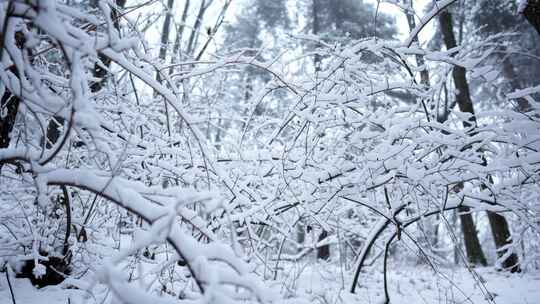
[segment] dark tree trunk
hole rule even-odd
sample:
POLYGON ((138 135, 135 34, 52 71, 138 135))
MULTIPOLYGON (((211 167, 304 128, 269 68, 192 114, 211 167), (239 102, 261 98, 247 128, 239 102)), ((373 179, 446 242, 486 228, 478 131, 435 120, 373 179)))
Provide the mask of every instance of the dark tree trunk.
MULTIPOLYGON (((464 68, 456 65, 453 69, 453 79, 457 91, 456 96, 456 100, 461 112, 470 113, 471 117, 468 121, 464 122, 464 128, 472 128, 470 134, 474 136, 476 125, 476 119, 474 109, 466 76, 466 72, 464 68)), ((472 263, 476 262, 485 265, 485 257, 482 251, 472 217, 469 213, 463 213, 470 208, 466 208, 467 210, 460 209, 461 214, 460 216, 464 238, 465 245, 469 261, 472 263)), ((507 222, 504 216, 492 212, 488 212, 488 217, 497 250, 511 243, 511 236, 507 222)), ((453 30, 452 17, 451 13, 447 11, 443 11, 439 16, 441 30, 447 49, 453 48, 457 46, 453 30)), ((503 267, 508 268, 513 272, 519 271, 518 260, 518 256, 512 253, 503 263, 503 267)))
MULTIPOLYGON (((409 1, 410 10, 406 11, 406 15, 409 28, 410 33, 411 32, 415 29, 416 25, 414 14, 413 5, 413 0, 409 1)), ((421 83, 422 85, 429 86, 430 82, 429 71, 428 73, 427 67, 425 67, 420 71, 421 83)), ((415 57, 417 66, 420 67, 425 65, 425 60, 423 56, 418 54, 415 57)), ((416 35, 413 39, 413 44, 418 44, 418 36, 416 35)))
MULTIPOLYGON (((167 10, 164 21, 160 40, 161 42, 159 53, 159 57, 164 63, 166 58, 169 41, 169 37, 170 27, 172 16, 172 9, 174 4, 174 0, 167 0, 167 10)), ((166 120, 167 134, 171 137, 171 127, 168 106, 167 100, 163 99, 166 120)), ((161 70, 157 70, 156 81, 161 84, 162 81, 161 70)), ((158 96, 158 92, 154 90, 154 98, 158 96)))
POLYGON ((477 265, 487 266, 487 262, 483 251, 478 238, 476 228, 472 216, 470 212, 470 208, 466 207, 461 207, 458 209, 460 218, 461 226, 463 232, 464 238, 464 242, 467 256, 469 263, 477 265))
MULTIPOLYGON (((168 0, 167 5, 167 10, 163 25, 161 36, 161 43, 159 53, 159 58, 163 60, 166 58, 167 49, 168 47, 167 46, 169 42, 169 38, 170 26, 173 12, 172 11, 173 6, 174 4, 174 0, 168 0)), ((158 74, 158 78, 160 76, 159 72, 158 74)))
MULTIPOLYGON (((176 63, 177 59, 181 56, 180 52, 185 26, 190 5, 190 0, 186 0, 184 4, 184 6, 179 26, 177 26, 177 31, 173 49, 173 52, 171 58, 171 64, 172 64, 176 63)), ((171 67, 169 71, 171 74, 173 68, 171 67)))
MULTIPOLYGON (((487 211, 487 213, 492 232, 496 247, 498 249, 497 254, 499 258, 505 255, 506 250, 499 250, 502 248, 510 243, 511 243, 511 237, 507 221, 502 215, 493 212, 487 211)), ((521 271, 519 264, 519 260, 516 254, 513 253, 505 259, 501 265, 504 269, 506 269, 513 273, 521 271)))
MULTIPOLYGON (((313 0, 312 7, 312 16, 313 20, 312 27, 313 35, 318 35, 320 31, 320 23, 318 13, 320 8, 319 1, 321 0, 313 0)), ((321 58, 319 54, 315 52, 314 59, 315 72, 319 72, 321 68, 320 66, 321 62, 321 58)))
MULTIPOLYGON (((468 207, 460 207, 459 214, 468 261, 473 264, 487 265, 486 259, 480 244, 473 218, 468 207)), ((453 69, 452 74, 457 92, 455 98, 461 112, 464 112, 473 114, 468 121, 463 123, 465 128, 474 128, 476 125, 476 119, 474 115, 474 110, 472 102, 470 98, 469 88, 466 77, 466 72, 463 67, 455 66, 453 69)), ((440 27, 447 50, 457 46, 453 30, 452 17, 448 11, 442 11, 439 16, 440 27)))
POLYGON ((296 226, 297 244, 298 242, 299 246, 297 250, 298 252, 302 251, 305 240, 306 235, 306 231, 304 226, 302 222, 300 221, 299 221, 296 226))
MULTIPOLYGON (((320 23, 318 14, 320 10, 320 6, 319 4, 321 0, 313 0, 312 5, 312 30, 314 35, 318 35, 320 31, 320 23)), ((330 250, 329 245, 325 245, 317 248, 317 258, 327 260, 330 256, 330 250)), ((321 56, 317 53, 315 53, 314 60, 314 64, 315 72, 318 73, 321 69, 320 64, 321 66, 321 56)), ((324 239, 328 236, 328 232, 324 228, 322 232, 318 238, 319 241, 324 239)))
MULTIPOLYGON (((468 122, 464 122, 464 126, 467 128, 476 127, 476 119, 473 104, 470 96, 470 92, 466 76, 466 69, 460 66, 454 66, 452 73, 453 78, 456 89, 456 100, 461 112, 473 114, 472 115, 468 122)), ((457 45, 453 30, 452 16, 450 12, 446 11, 440 12, 439 18, 440 26, 443 39, 447 49, 451 49, 457 46, 457 45)))
MULTIPOLYGON (((329 245, 324 245, 317 248, 317 258, 319 259, 328 260, 330 257, 330 249, 329 245)), ((318 240, 319 242, 327 238, 328 236, 328 232, 325 230, 324 229, 320 235, 319 234, 318 240)))
POLYGON ((190 57, 193 53, 195 49, 197 43, 199 32, 201 28, 203 19, 205 12, 208 7, 206 3, 206 0, 202 0, 199 9, 196 20, 195 21, 189 38, 186 50, 186 55, 190 57))
POLYGON ((527 0, 527 3, 522 12, 522 13, 529 22, 537 31, 540 35, 540 0, 527 0))

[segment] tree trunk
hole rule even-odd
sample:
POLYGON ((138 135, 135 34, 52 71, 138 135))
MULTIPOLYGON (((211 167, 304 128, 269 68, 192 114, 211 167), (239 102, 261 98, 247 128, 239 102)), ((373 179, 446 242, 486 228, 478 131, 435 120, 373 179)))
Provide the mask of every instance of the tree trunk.
POLYGON ((540 0, 527 0, 525 7, 524 8, 523 7, 521 12, 529 22, 537 31, 540 35, 540 0))
MULTIPOLYGON (((487 265, 486 259, 480 244, 473 218, 468 207, 459 207, 459 215, 464 238, 464 242, 467 255, 469 262, 474 264, 487 265)), ((476 119, 474 115, 474 111, 472 102, 470 98, 469 88, 466 78, 466 72, 464 68, 456 65, 453 69, 452 74, 457 92, 455 98, 461 112, 471 113, 472 115, 468 122, 464 122, 464 128, 476 127, 476 119)), ((447 49, 453 48, 457 45, 453 31, 452 18, 451 14, 447 11, 443 11, 439 16, 441 30, 447 49)))
POLYGON ((208 6, 206 4, 206 0, 202 0, 199 9, 197 16, 195 21, 189 38, 187 47, 186 52, 187 56, 191 56, 192 55, 195 48, 200 29, 202 25, 202 21, 206 10, 208 6))
MULTIPOLYGON (((330 249, 329 245, 324 245, 317 248, 317 258, 319 259, 328 260, 330 257, 330 249)), ((323 230, 319 236, 318 238, 318 242, 319 242, 327 238, 328 236, 328 232, 325 230, 323 230)))
POLYGON ((298 252, 302 251, 303 248, 301 246, 304 245, 306 234, 305 228, 301 221, 299 220, 296 226, 296 232, 297 238, 296 236, 297 242, 300 246, 299 248, 298 246, 298 252))
MULTIPOLYGON (((312 9, 312 14, 313 20, 312 27, 313 35, 318 35, 320 31, 320 29, 319 18, 318 13, 320 9, 319 0, 313 0, 312 9)), ((320 71, 321 67, 320 68, 321 59, 320 55, 317 53, 315 53, 314 58, 314 63, 315 71, 316 73, 320 71)))
MULTIPOLYGON (((459 66, 455 66, 452 71, 454 83, 457 91, 456 96, 456 101, 461 111, 467 113, 471 113, 471 118, 463 124, 465 128, 471 128, 471 135, 474 135, 477 121, 476 120, 474 109, 466 76, 466 72, 464 68, 459 66)), ((471 263, 479 262, 480 264, 485 265, 485 258, 480 245, 472 217, 469 213, 464 214, 469 208, 460 209, 460 216, 468 258, 471 263)), ((488 212, 489 221, 497 250, 507 245, 511 244, 511 239, 507 221, 502 215, 491 212, 488 212)), ((452 18, 451 12, 443 11, 439 16, 441 30, 447 49, 453 48, 457 46, 453 31, 452 18)), ((519 271, 518 258, 513 252, 502 264, 507 266, 513 272, 519 271)))
MULTIPOLYGON (((320 10, 319 0, 313 0, 312 5, 312 27, 313 35, 318 35, 320 31, 320 25, 319 18, 318 14, 320 10)), ((329 245, 325 245, 317 248, 317 258, 327 260, 330 256, 330 250, 329 245)), ((316 75, 320 70, 321 58, 319 54, 315 52, 314 59, 314 67, 316 75)), ((324 239, 328 236, 328 232, 324 228, 322 232, 317 239, 320 241, 324 239)))
MULTIPOLYGON (((473 264, 487 265, 486 259, 480 244, 473 218, 468 207, 459 207, 459 214, 468 261, 473 264)), ((470 98, 469 88, 466 77, 466 72, 464 68, 459 66, 454 66, 452 73, 453 78, 456 89, 456 100, 461 112, 464 112, 473 114, 469 120, 463 123, 465 128, 476 128, 476 119, 474 115, 474 111, 472 102, 470 98)), ((448 11, 444 11, 439 14, 439 19, 441 31, 447 50, 457 46, 453 30, 452 17, 448 11)))
POLYGON ((172 74, 173 70, 173 69, 172 65, 177 62, 178 59, 181 58, 181 54, 180 50, 183 38, 183 35, 186 23, 188 11, 189 11, 190 4, 190 0, 186 0, 184 4, 184 6, 180 22, 176 29, 177 30, 174 44, 171 58, 170 60, 171 66, 169 69, 169 73, 172 74))
MULTIPOLYGON (((167 10, 164 21, 161 36, 160 42, 161 42, 159 53, 159 58, 163 60, 165 59, 167 51, 167 46, 169 42, 169 37, 170 27, 172 16, 172 11, 174 3, 174 0, 168 0, 167 5, 167 10)), ((158 74, 158 78, 160 76, 159 72, 158 74)))
MULTIPOLYGON (((502 215, 489 211, 487 213, 493 236, 497 250, 497 255, 499 259, 506 253, 506 250, 500 250, 506 245, 511 244, 511 237, 507 221, 502 215)), ((519 264, 519 260, 516 254, 512 252, 501 264, 502 268, 506 269, 513 273, 521 271, 519 264)))
MULTIPOLYGON (((415 20, 413 6, 413 0, 410 0, 409 4, 410 10, 406 10, 406 15, 409 28, 410 33, 415 29, 416 25, 415 20)), ((421 84, 429 87, 430 81, 429 73, 426 66, 420 72, 421 84)), ((423 55, 417 54, 415 56, 417 67, 421 67, 425 65, 425 60, 423 55)), ((412 42, 417 45, 419 44, 418 37, 419 36, 415 35, 412 42)))
POLYGON ((470 208, 466 207, 460 207, 458 210, 462 229, 464 237, 464 242, 467 256, 469 263, 477 265, 487 266, 487 262, 483 251, 478 238, 476 228, 472 216, 470 212, 470 208))
MULTIPOLYGON (((167 0, 167 10, 164 21, 160 41, 161 43, 158 58, 165 62, 168 47, 169 39, 170 26, 172 17, 172 11, 174 3, 174 0, 167 0)), ((170 138, 171 134, 171 129, 169 113, 168 107, 168 103, 163 99, 166 121, 167 133, 170 138)), ((160 83, 162 82, 162 78, 161 74, 162 70, 157 70, 156 81, 160 83)), ((154 91, 154 97, 155 99, 158 95, 157 91, 154 91)))

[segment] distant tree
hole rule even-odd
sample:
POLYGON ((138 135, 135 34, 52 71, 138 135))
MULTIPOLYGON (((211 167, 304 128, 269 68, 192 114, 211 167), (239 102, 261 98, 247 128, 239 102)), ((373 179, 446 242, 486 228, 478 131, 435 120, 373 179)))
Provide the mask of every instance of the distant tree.
MULTIPOLYGON (((265 39, 265 35, 274 38, 274 45, 280 30, 287 30, 290 26, 290 22, 286 5, 286 0, 269 1, 259 0, 248 0, 243 3, 239 13, 235 16, 236 20, 225 27, 225 40, 226 50, 231 51, 241 52, 242 56, 255 58, 257 60, 263 60, 265 53, 261 48, 265 39)), ((246 67, 244 76, 241 82, 243 85, 243 102, 247 104, 253 95, 254 83, 258 81, 269 81, 268 75, 260 70, 252 67, 246 67)), ((262 109, 258 108, 259 114, 262 109)))
MULTIPOLYGON (((509 38, 506 48, 495 54, 494 58, 501 64, 493 64, 499 67, 501 75, 505 78, 506 82, 503 88, 508 92, 535 85, 540 77, 540 60, 537 59, 540 55, 540 35, 522 18, 516 18, 516 12, 518 8, 516 1, 504 1, 483 0, 472 3, 466 3, 467 7, 463 8, 471 12, 469 16, 471 28, 466 27, 461 31, 466 31, 474 35, 484 39, 491 35, 507 33, 513 33, 517 34, 509 38)), ((526 99, 521 98, 517 100, 517 109, 523 112, 525 112, 531 108, 526 99)), ((533 12, 534 1, 529 0, 527 7, 531 8, 526 12, 533 12)), ((538 8, 536 10, 536 17, 540 14, 538 8)))
POLYGON ((353 0, 336 0, 332 1, 316 0, 311 0, 308 4, 308 10, 313 16, 309 19, 311 23, 311 28, 314 34, 321 36, 326 41, 347 41, 351 39, 357 39, 376 36, 385 39, 393 38, 397 34, 394 20, 387 15, 378 10, 371 4, 366 3, 362 0, 357 1, 353 0))

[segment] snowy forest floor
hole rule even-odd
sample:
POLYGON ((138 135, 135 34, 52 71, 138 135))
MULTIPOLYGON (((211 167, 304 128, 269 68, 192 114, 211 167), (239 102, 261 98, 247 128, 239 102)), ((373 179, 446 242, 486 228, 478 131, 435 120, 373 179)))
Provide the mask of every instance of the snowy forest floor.
MULTIPOLYGON (((493 302, 486 300, 485 293, 468 270, 462 268, 442 269, 437 273, 425 266, 413 267, 408 266, 399 270, 389 271, 390 296, 392 304, 435 303, 460 303, 535 304, 540 303, 540 273, 509 274, 495 271, 491 268, 478 268, 474 270, 493 297, 493 302)), ((360 280, 361 286, 354 295, 347 292, 351 279, 349 275, 342 275, 339 267, 328 265, 316 265, 319 267, 289 268, 283 275, 288 276, 287 283, 274 287, 289 299, 278 301, 278 303, 296 304, 313 303, 349 303, 376 304, 380 303, 384 296, 382 274, 378 272, 370 273, 363 273, 360 280)), ((14 279, 12 283, 17 304, 27 304, 48 303, 52 304, 81 303, 102 303, 106 293, 90 295, 86 292, 76 289, 65 289, 58 287, 48 287, 41 289, 34 288, 27 279, 14 279)), ((4 272, 0 277, 0 304, 13 303, 4 272)))

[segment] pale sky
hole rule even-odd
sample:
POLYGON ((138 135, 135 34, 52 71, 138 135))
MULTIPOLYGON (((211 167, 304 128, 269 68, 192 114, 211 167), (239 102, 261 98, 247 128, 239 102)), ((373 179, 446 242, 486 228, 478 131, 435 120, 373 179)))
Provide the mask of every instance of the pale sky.
MULTIPOLYGON (((389 3, 381 2, 379 6, 379 12, 387 14, 394 17, 396 21, 398 32, 398 39, 405 40, 408 35, 409 30, 405 15, 399 7, 389 3)), ((204 20, 204 27, 213 26, 216 20, 218 14, 225 0, 214 0, 214 2, 208 10, 204 20)), ((159 43, 159 39, 164 18, 160 18, 157 23, 153 26, 151 31, 147 33, 146 37, 152 46, 157 46, 159 43)), ((225 22, 233 22, 241 7, 243 0, 233 0, 226 15, 225 22)), ((174 4, 174 20, 180 21, 181 15, 185 0, 176 0, 174 4)), ((433 32, 433 20, 420 34, 419 38, 422 43, 430 37, 433 32)), ((188 25, 193 23, 195 16, 194 12, 200 6, 200 1, 196 1, 191 0, 191 14, 187 21, 188 25)), ((414 5, 417 13, 422 17, 424 7, 429 0, 414 0, 414 5)), ((163 0, 161 4, 158 3, 146 9, 142 14, 147 14, 152 11, 162 10, 167 0, 163 0)), ((377 0, 364 0, 366 3, 377 4, 377 0)), ((171 32, 169 39, 171 42, 174 41, 174 32, 171 32)), ((136 16, 132 15, 131 20, 136 19, 136 16)), ((214 45, 210 45, 210 50, 214 49, 214 45)), ((204 41, 205 37, 199 37, 204 41)), ((220 29, 221 34, 223 29, 220 29)))

